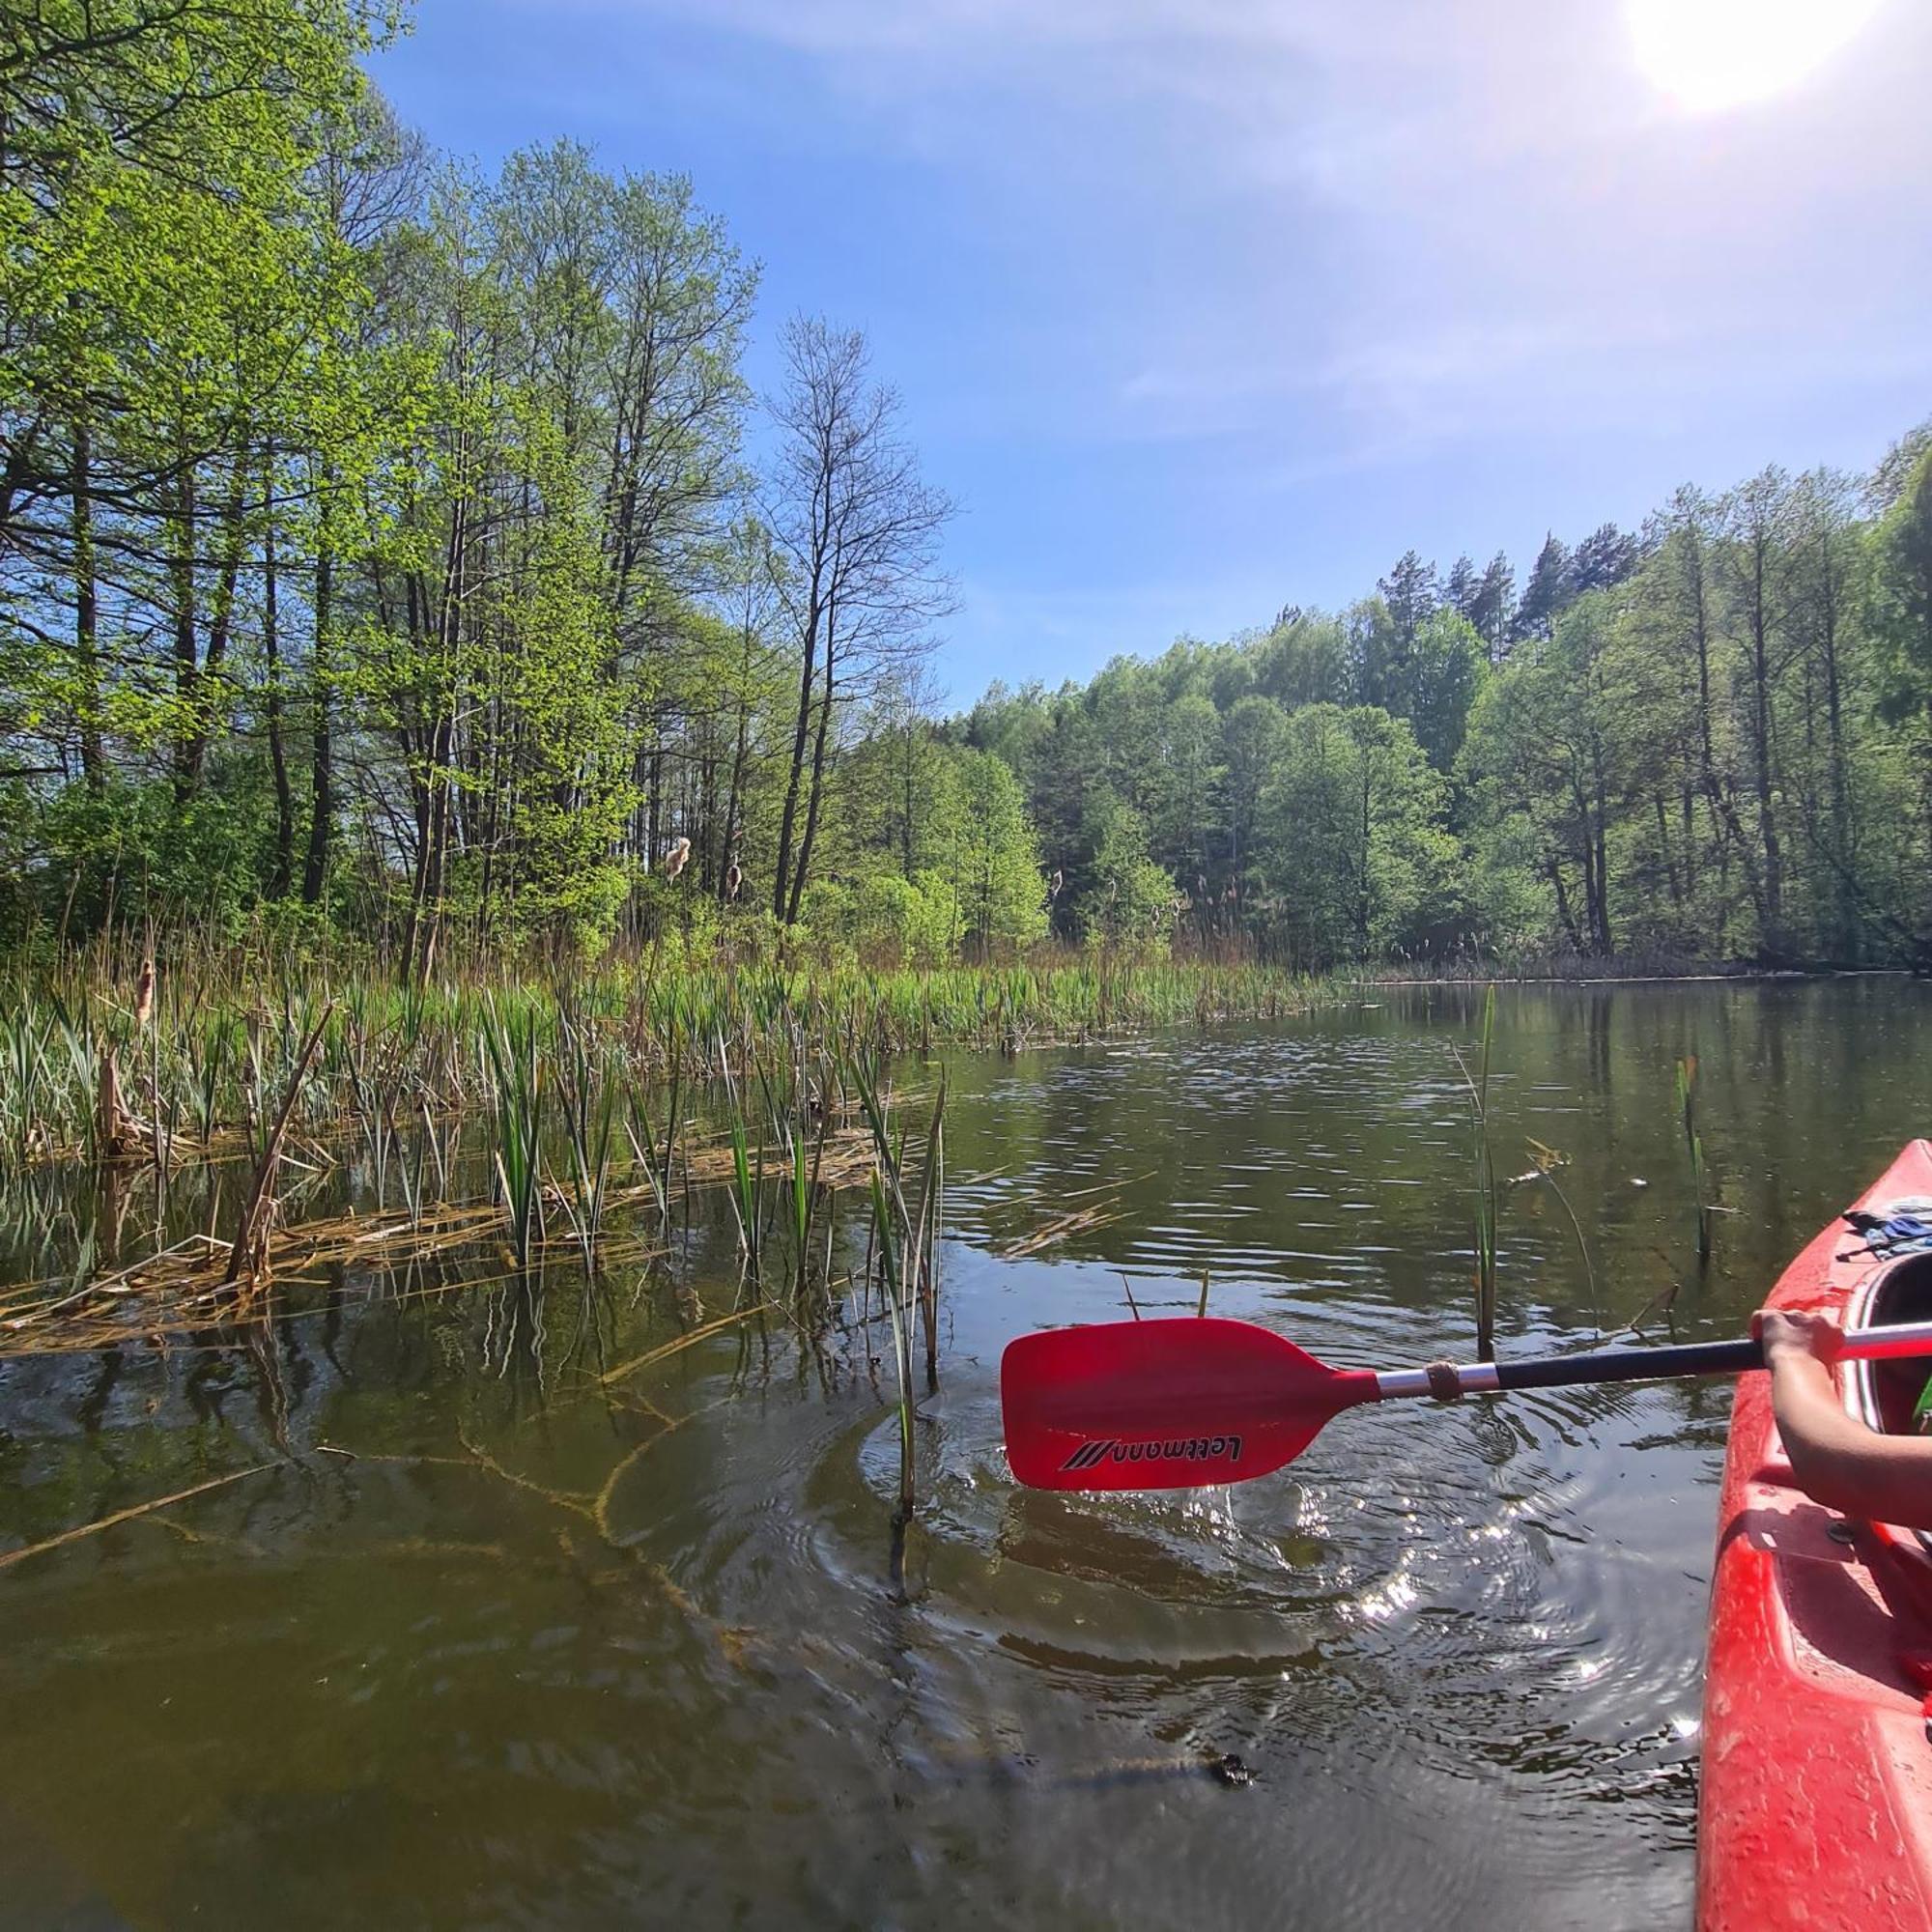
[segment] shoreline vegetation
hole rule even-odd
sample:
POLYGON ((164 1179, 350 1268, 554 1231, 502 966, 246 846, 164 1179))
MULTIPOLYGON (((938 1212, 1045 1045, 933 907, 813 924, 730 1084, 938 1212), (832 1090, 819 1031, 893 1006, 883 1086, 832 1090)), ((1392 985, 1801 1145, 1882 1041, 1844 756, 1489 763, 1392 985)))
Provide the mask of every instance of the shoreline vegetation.
POLYGON ((38 1256, 0 1295, 0 1355, 109 1346, 266 1320, 273 1288, 315 1287, 347 1268, 401 1270, 497 1247, 517 1278, 573 1253, 585 1280, 659 1258, 680 1214, 689 1233, 695 1190, 721 1190, 732 1207, 746 1280, 760 1279, 782 1222, 792 1292, 833 1278, 830 1233, 817 1255, 812 1228, 829 1226, 841 1194, 874 1192, 873 1216, 897 1231, 886 1247, 909 1276, 934 1245, 888 1180, 905 1153, 906 1128, 891 1126, 895 1082, 930 1080, 932 1056, 949 1047, 1000 1052, 1124 1037, 1163 1027, 1282 1020, 1407 988, 1476 989, 1500 983, 1590 984, 1763 979, 1761 970, 1661 974, 1654 958, 1620 982, 1592 962, 1469 962, 1466 972, 1402 969, 1315 978, 1249 961, 1181 957, 1166 950, 1045 950, 997 966, 920 968, 835 959, 696 956, 664 944, 587 967, 479 961, 425 986, 349 949, 278 957, 184 946, 166 964, 100 943, 49 968, 18 962, 0 977, 0 1186, 14 1229, 39 1228, 38 1256), (76 1178, 96 1186, 106 1208, 88 1217, 69 1196, 76 1178), (184 1236, 176 1197, 192 1197, 201 1224, 184 1236))
POLYGON ((449 961, 434 984, 403 980, 358 948, 275 953, 189 943, 162 958, 100 942, 49 965, 21 958, 0 972, 0 1174, 65 1164, 185 1164, 248 1156, 284 1088, 294 1084, 290 1122, 308 1136, 341 1131, 378 1108, 414 1120, 462 1117, 487 1108, 513 1079, 501 1052, 503 1027, 519 1028, 525 1060, 540 1057, 551 1078, 571 1057, 606 1059, 629 1079, 655 1078, 696 1089, 741 1086, 773 1052, 891 1061, 958 1047, 1003 1052, 1126 1037, 1166 1026, 1275 1020, 1389 991, 1535 985, 1800 982, 1823 979, 1905 977, 1904 969, 1574 957, 1398 963, 1314 976, 1238 956, 1187 954, 1162 947, 1079 949, 1045 945, 998 964, 922 966, 785 947, 774 957, 658 944, 599 961, 449 961))
MULTIPOLYGON (((932 1056, 949 1047, 996 1052, 1129 1037, 1162 1027, 1285 1019, 1420 986, 1494 989, 1505 962, 1315 978, 1243 959, 1183 957, 1167 949, 1047 949, 997 965, 921 968, 835 957, 734 957, 661 944, 599 963, 475 961, 426 985, 351 947, 275 954, 185 943, 156 956, 100 941, 51 965, 17 960, 0 975, 0 1186, 25 1244, 0 1295, 0 1355, 99 1348, 246 1326, 301 1305, 301 1290, 375 1269, 420 1291, 425 1268, 496 1251, 516 1279, 560 1261, 593 1284, 614 1266, 648 1273, 681 1220, 690 1233, 694 1190, 722 1192, 734 1213, 745 1282, 760 1281, 777 1252, 793 1297, 834 1278, 831 1229, 841 1198, 872 1196, 872 1216, 893 1237, 869 1239, 867 1270, 887 1295, 894 1273, 917 1304, 942 1203, 913 1210, 895 1174, 906 1159, 903 1082, 930 1083, 932 1056), (89 1214, 71 1194, 76 1179, 97 1197, 89 1214)), ((937 1176, 944 1084, 926 1131, 937 1176)), ((1549 961, 1520 961, 1515 982, 1533 983, 1549 961)))
POLYGON ((47 968, 19 964, 0 977, 0 1172, 66 1161, 181 1161, 240 1155, 298 1070, 294 1122, 311 1133, 373 1110, 462 1114, 491 1106, 533 1058, 545 1078, 560 1079, 586 1054, 637 1077, 692 1088, 743 1085, 775 1055, 889 1060, 958 1045, 997 1050, 1124 1036, 1167 1024, 1277 1017, 1332 1001, 1340 984, 1251 962, 1187 960, 1157 950, 1087 952, 1050 949, 996 965, 915 967, 833 958, 687 953, 663 945, 595 965, 481 961, 429 982, 396 979, 355 952, 273 957, 213 950, 120 956, 101 946, 47 968), (505 1027, 520 1035, 516 1057, 506 1052, 505 1027))

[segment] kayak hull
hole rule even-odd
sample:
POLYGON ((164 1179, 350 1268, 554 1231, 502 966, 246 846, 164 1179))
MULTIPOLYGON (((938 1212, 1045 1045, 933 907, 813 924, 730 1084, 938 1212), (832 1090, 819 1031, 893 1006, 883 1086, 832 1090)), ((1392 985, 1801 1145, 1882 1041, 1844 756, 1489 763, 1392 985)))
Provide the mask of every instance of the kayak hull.
MULTIPOLYGON (((1753 1371, 1738 1380, 1718 1523, 1702 1733, 1697 1910, 1699 1932, 1776 1932, 1776 1928, 1859 1928, 1859 1932, 1932 1932, 1932 1753, 1926 1694, 1932 1690, 1932 1560, 1916 1531, 1848 1521, 1797 1490, 1772 1416, 1768 1375, 1753 1371)), ((1789 1265, 1769 1301, 1776 1307, 1831 1312, 1850 1323, 1918 1319, 1932 1304, 1932 1254, 1875 1260, 1840 1223, 1833 1223, 1789 1265)), ((1847 1407, 1883 1426, 1901 1427, 1911 1411, 1912 1367, 1858 1365, 1837 1371, 1847 1407)), ((1932 1200, 1932 1143, 1914 1141, 1857 1206, 1870 1211, 1932 1200)))

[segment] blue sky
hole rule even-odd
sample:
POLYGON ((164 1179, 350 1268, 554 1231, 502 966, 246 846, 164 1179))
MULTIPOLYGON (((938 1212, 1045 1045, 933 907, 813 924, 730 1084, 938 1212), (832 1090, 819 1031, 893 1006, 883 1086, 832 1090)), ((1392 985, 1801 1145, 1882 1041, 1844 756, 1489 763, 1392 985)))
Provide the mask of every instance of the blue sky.
POLYGON ((1607 518, 1632 525, 1685 479, 1720 487, 1766 464, 1865 466, 1932 408, 1932 15, 1923 0, 417 0, 415 33, 374 64, 398 111, 439 145, 491 163, 517 147, 574 135, 614 166, 684 172, 764 272, 752 379, 770 384, 778 321, 803 309, 867 331, 878 374, 897 385, 929 476, 961 502, 947 547, 959 596, 938 668, 961 703, 992 679, 1085 677, 1110 657, 1264 624, 1284 603, 1347 603, 1411 545, 1440 560, 1508 549, 1523 569, 1548 527, 1573 540, 1607 518), (1766 26, 1767 8, 1802 41, 1810 10, 1861 23, 1811 68, 1766 26))

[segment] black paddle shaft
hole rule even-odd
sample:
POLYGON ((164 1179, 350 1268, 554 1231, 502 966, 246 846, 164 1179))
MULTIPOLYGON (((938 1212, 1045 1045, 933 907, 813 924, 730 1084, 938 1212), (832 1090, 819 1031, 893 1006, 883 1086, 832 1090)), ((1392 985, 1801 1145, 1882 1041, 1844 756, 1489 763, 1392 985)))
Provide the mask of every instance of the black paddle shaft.
POLYGON ((1495 1363, 1496 1387, 1504 1391, 1602 1382, 1617 1382, 1709 1375, 1730 1375, 1764 1367, 1761 1346, 1754 1338, 1732 1341, 1650 1349, 1629 1349, 1495 1363))

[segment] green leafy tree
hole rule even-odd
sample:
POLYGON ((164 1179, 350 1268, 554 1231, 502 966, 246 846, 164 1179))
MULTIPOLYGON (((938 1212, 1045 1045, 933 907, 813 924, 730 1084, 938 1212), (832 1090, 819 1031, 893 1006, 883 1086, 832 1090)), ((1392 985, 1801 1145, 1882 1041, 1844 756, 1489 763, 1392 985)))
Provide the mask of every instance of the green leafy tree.
POLYGON ((952 754, 948 820, 940 840, 943 856, 920 880, 930 898, 949 895, 957 907, 960 929, 979 956, 1030 944, 1045 935, 1047 922, 1037 842, 1018 780, 1003 760, 985 752, 962 751, 952 754))
POLYGON ((1270 879, 1272 923, 1295 958, 1311 967, 1409 951, 1424 943, 1432 927, 1453 925, 1461 909, 1454 882, 1457 846, 1444 826, 1448 785, 1431 767, 1408 725, 1376 707, 1307 706, 1289 720, 1277 773, 1266 793, 1263 810, 1273 856, 1270 879))

